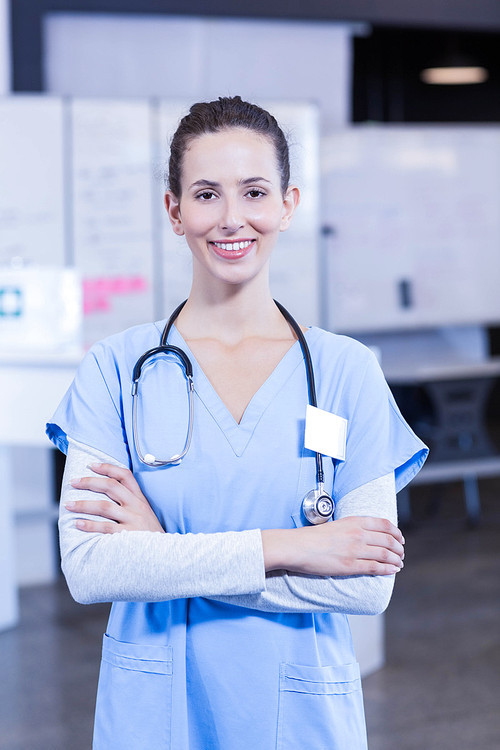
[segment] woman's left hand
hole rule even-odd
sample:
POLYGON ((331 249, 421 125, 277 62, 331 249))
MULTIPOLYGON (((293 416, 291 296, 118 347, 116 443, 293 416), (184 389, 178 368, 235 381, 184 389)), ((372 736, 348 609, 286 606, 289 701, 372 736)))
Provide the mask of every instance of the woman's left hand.
POLYGON ((141 530, 165 532, 130 470, 106 463, 97 463, 90 466, 93 472, 101 476, 85 477, 70 481, 71 486, 79 490, 88 490, 106 495, 113 502, 103 499, 90 500, 86 499, 68 502, 64 505, 70 512, 101 516, 103 521, 77 519, 75 525, 78 529, 88 532, 96 532, 110 534, 126 530, 141 530))

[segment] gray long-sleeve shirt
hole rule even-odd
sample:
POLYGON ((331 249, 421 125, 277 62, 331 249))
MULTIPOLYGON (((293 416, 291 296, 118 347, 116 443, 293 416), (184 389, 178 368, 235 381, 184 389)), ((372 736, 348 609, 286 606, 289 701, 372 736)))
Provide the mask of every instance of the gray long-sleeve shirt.
MULTIPOLYGON (((72 596, 81 603, 108 601, 162 601, 170 599, 203 596, 235 605, 270 612, 341 612, 349 614, 377 614, 386 608, 392 594, 394 576, 369 576, 323 577, 276 571, 265 574, 261 533, 259 529, 244 531, 203 534, 185 534, 142 531, 124 531, 114 534, 89 533, 76 528, 74 524, 77 517, 101 519, 67 511, 65 505, 69 500, 108 499, 105 495, 73 488, 69 483, 72 479, 93 474, 88 464, 102 462, 122 466, 119 462, 103 453, 70 439, 62 492, 59 523, 62 565, 72 596)), ((383 517, 397 523, 394 475, 390 474, 370 482, 346 495, 336 504, 335 519, 350 516, 366 516, 383 517)))

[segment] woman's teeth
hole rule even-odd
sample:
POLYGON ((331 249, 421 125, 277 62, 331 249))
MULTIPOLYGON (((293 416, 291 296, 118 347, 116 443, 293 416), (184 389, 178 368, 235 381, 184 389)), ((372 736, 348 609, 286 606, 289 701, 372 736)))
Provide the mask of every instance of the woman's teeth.
POLYGON ((213 244, 219 248, 225 251, 237 251, 245 249, 254 241, 250 240, 249 241, 224 243, 220 242, 214 242, 213 244))

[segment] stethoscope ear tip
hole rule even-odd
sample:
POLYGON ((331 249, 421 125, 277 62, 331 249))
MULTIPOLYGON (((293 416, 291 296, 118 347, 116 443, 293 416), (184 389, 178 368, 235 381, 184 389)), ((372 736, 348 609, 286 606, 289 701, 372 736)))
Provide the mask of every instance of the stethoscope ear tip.
POLYGON ((149 453, 144 456, 144 462, 149 465, 154 465, 156 461, 156 457, 149 453))

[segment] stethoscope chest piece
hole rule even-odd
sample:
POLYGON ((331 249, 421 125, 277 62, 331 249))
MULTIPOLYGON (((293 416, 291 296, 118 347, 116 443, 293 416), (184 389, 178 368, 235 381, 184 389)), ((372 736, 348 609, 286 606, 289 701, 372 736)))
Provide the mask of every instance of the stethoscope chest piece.
POLYGON ((334 510, 334 504, 333 500, 324 490, 321 485, 315 489, 310 490, 304 498, 302 505, 302 510, 304 515, 308 522, 315 525, 327 522, 332 518, 334 510))

